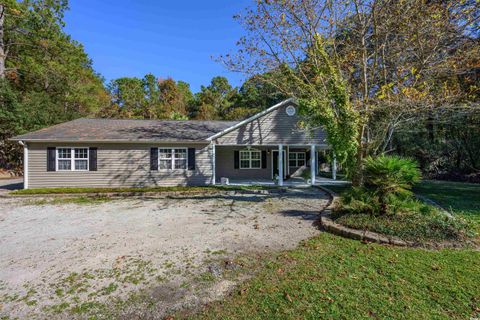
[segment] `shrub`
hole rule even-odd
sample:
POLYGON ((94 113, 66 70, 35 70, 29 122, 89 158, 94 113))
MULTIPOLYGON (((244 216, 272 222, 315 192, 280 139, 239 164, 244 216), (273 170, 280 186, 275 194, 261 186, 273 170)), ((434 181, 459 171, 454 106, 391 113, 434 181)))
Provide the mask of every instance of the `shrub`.
POLYGON ((376 214, 379 210, 379 205, 378 198, 374 195, 372 191, 366 189, 361 187, 354 187, 349 190, 344 192, 340 198, 340 202, 335 211, 338 215, 345 214, 376 214))
POLYGON ((420 179, 420 173, 415 161, 394 157, 381 156, 377 158, 368 157, 365 161, 365 185, 361 187, 355 187, 343 193, 339 203, 333 213, 333 218, 339 223, 348 227, 376 232, 391 236, 396 236, 406 240, 415 241, 461 241, 474 236, 472 226, 462 219, 455 217, 450 217, 440 210, 413 198, 411 190, 413 184, 420 179))
POLYGON ((378 213, 387 215, 389 202, 398 197, 409 197, 411 194, 411 189, 414 183, 418 182, 421 178, 421 173, 416 162, 414 160, 402 158, 397 156, 380 156, 375 158, 369 157, 365 159, 365 170, 364 175, 365 183, 365 187, 373 192, 377 196, 380 207, 378 213))

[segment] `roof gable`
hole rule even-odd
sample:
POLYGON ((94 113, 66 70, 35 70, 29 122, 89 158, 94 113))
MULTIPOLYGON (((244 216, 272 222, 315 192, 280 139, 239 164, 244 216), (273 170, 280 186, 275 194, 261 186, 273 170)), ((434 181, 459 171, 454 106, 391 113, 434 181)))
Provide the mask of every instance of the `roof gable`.
POLYGON ((214 135, 210 138, 215 144, 222 145, 275 145, 279 144, 298 145, 308 145, 313 144, 327 146, 326 133, 322 128, 318 128, 311 130, 307 130, 301 126, 298 113, 289 113, 289 107, 293 106, 298 109, 298 106, 293 99, 288 99, 274 106, 214 135))
POLYGON ((283 101, 269 108, 250 117, 231 126, 231 127, 227 128, 222 131, 215 134, 208 138, 207 140, 213 140, 218 138, 245 125, 269 113, 270 113, 279 108, 285 106, 292 104, 296 105, 296 104, 293 98, 289 98, 289 99, 283 101))

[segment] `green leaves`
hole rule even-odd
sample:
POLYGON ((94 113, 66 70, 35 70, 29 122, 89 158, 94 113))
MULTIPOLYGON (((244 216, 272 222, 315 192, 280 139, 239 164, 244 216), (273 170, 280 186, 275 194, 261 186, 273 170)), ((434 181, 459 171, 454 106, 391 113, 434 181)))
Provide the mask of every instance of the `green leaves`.
POLYGON ((3 29, 4 33, 0 43, 6 54, 5 83, 1 84, 2 96, 0 107, 0 166, 13 170, 20 168, 21 159, 18 147, 6 140, 13 135, 42 128, 51 125, 83 116, 93 115, 101 108, 109 103, 109 98, 103 86, 102 79, 92 70, 91 61, 80 44, 72 39, 63 30, 63 15, 68 6, 65 0, 36 0, 14 1, 3 1, 5 8, 3 29))
MULTIPOLYGON (((312 78, 312 81, 302 81, 299 87, 303 88, 299 102, 302 119, 307 128, 314 128, 323 127, 327 133, 327 140, 340 164, 341 163, 349 176, 355 163, 355 155, 357 151, 358 145, 357 139, 359 127, 359 115, 354 108, 350 100, 350 96, 346 83, 341 76, 340 71, 335 65, 332 57, 328 55, 325 48, 326 44, 322 37, 317 36, 315 43, 309 51, 309 57, 302 66, 302 72, 309 73, 312 78)), ((290 74, 295 74, 295 70, 290 70, 290 74)), ((293 76, 292 81, 300 79, 293 76)))
POLYGON ((383 155, 376 157, 367 157, 364 162, 365 164, 365 185, 370 188, 373 188, 383 193, 402 194, 408 194, 411 189, 413 184, 417 182, 421 179, 421 173, 415 160, 413 160, 396 156, 387 156, 383 155))
POLYGON ((396 156, 387 156, 383 155, 375 158, 371 157, 367 157, 364 162, 364 173, 365 187, 378 196, 378 201, 380 205, 379 213, 383 215, 387 214, 389 203, 398 196, 402 196, 407 197, 411 195, 411 191, 412 185, 421 179, 421 173, 416 162, 413 160, 403 158, 396 156))

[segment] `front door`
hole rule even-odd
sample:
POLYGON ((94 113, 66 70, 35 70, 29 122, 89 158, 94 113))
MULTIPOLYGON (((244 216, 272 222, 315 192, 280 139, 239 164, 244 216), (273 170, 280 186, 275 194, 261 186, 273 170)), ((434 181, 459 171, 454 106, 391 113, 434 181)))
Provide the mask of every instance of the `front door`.
MULTIPOLYGON (((272 179, 277 175, 279 175, 278 164, 278 158, 279 152, 276 150, 272 152, 272 179)), ((288 162, 287 164, 286 160, 286 153, 284 149, 283 154, 283 177, 285 180, 286 176, 288 162)))

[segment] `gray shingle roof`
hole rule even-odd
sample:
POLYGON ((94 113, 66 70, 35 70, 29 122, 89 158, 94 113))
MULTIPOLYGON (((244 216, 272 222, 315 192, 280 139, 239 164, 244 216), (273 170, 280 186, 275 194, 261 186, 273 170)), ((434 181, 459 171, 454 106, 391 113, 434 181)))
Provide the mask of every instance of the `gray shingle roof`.
POLYGON ((98 119, 83 118, 60 124, 29 133, 14 137, 12 140, 34 141, 70 141, 74 142, 91 141, 156 141, 160 142, 164 141, 168 142, 195 141, 202 141, 215 134, 237 123, 230 121, 181 121, 159 120, 140 120, 98 119))

